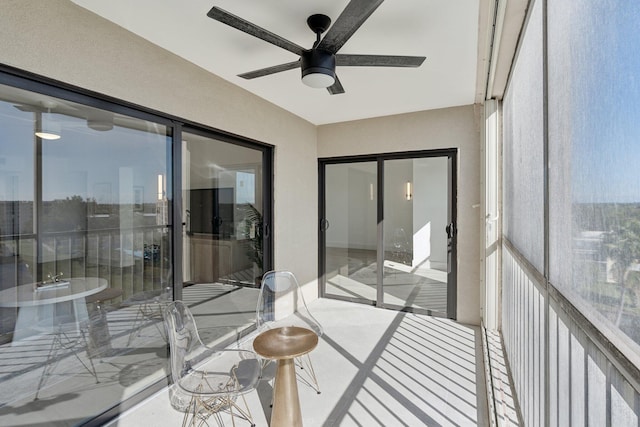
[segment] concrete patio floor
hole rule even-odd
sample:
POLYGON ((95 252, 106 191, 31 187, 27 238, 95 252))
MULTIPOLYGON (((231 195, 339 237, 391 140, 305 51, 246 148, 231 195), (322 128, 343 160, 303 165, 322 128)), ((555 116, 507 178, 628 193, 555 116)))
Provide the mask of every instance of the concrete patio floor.
MULTIPOLYGON (((325 333, 311 355, 322 392, 319 396, 311 387, 298 383, 304 426, 462 426, 489 425, 488 416, 480 328, 461 324, 446 319, 380 309, 370 306, 320 298, 309 305, 310 310, 323 326, 325 333)), ((108 425, 122 427, 136 427, 144 425, 181 425, 183 414, 172 407, 169 400, 169 389, 166 388, 124 413, 108 425)), ((256 426, 268 426, 272 389, 270 381, 261 381, 257 390, 246 395, 256 426)), ((254 335, 250 335, 236 346, 251 348, 254 335)), ((236 426, 249 426, 248 422, 237 420, 236 426)), ((268 368, 264 371, 267 377, 270 373, 268 368)), ((210 425, 216 425, 212 417, 210 425)), ((226 425, 232 425, 229 418, 226 425)))

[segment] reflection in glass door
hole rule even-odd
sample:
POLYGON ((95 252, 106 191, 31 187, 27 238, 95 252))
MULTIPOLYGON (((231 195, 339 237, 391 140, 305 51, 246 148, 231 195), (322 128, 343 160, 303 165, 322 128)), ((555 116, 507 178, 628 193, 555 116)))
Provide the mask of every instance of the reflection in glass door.
POLYGON ((327 164, 325 171, 325 214, 321 226, 324 231, 325 241, 325 260, 326 294, 363 302, 371 302, 376 300, 377 218, 377 162, 360 162, 353 163, 327 164))
POLYGON ((456 314, 455 215, 455 150, 439 150, 414 154, 369 156, 360 161, 335 159, 323 161, 320 169, 323 192, 321 196, 320 249, 320 269, 324 276, 323 296, 374 304, 381 307, 432 314, 454 318, 456 314))
POLYGON ((165 290, 172 281, 171 260, 173 255, 172 218, 168 211, 174 192, 166 177, 171 177, 170 149, 174 130, 162 117, 147 115, 124 107, 115 112, 91 105, 115 108, 113 104, 11 76, 22 88, 0 84, 0 425, 46 425, 69 426, 81 423, 98 424, 97 415, 116 407, 127 397, 136 395, 165 380, 168 353, 162 326, 161 304, 171 297, 165 290))
POLYGON ((447 314, 448 272, 448 248, 447 227, 450 223, 449 214, 448 157, 429 157, 427 158, 388 160, 384 162, 384 264, 382 283, 382 296, 384 305, 400 308, 410 307, 433 313, 447 314))
POLYGON ((255 308, 258 292, 257 284, 262 276, 264 267, 264 241, 263 200, 264 150, 234 144, 194 132, 183 132, 182 137, 182 274, 183 280, 182 299, 198 317, 198 324, 206 343, 214 343, 240 332, 251 326, 255 320, 255 308))

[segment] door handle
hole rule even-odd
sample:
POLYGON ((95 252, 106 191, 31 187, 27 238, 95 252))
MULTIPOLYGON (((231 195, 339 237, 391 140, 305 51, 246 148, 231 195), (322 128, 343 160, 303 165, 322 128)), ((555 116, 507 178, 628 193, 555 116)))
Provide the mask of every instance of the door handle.
POLYGON ((326 219, 322 219, 320 223, 320 228, 323 232, 327 230, 330 226, 330 222, 326 219))
POLYGON ((485 218, 487 224, 489 224, 495 222, 499 219, 499 213, 497 213, 494 215, 493 215, 490 213, 488 213, 485 218))
POLYGON ((447 236, 450 240, 451 239, 455 236, 457 229, 456 231, 455 225, 452 221, 451 223, 447 225, 445 229, 447 234, 447 236))

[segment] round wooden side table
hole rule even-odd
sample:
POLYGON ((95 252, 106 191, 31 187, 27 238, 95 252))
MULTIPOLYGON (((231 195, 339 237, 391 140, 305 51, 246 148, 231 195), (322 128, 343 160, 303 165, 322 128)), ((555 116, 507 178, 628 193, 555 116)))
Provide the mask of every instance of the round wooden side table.
POLYGON ((286 326, 266 331, 258 335, 253 342, 253 346, 256 353, 265 358, 277 360, 278 364, 274 387, 274 395, 270 427, 302 427, 302 420, 296 378, 294 358, 308 353, 318 345, 318 336, 311 330, 305 328, 292 326, 286 326))

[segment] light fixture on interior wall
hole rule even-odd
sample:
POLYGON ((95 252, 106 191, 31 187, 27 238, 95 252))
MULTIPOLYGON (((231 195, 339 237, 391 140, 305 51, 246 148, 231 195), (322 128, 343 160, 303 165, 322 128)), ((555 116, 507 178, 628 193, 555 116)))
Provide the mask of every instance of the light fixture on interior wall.
POLYGON ((369 195, 370 201, 373 201, 374 199, 374 184, 372 183, 370 183, 369 188, 369 195))
POLYGON ((59 124, 53 120, 53 115, 51 112, 51 108, 55 107, 55 103, 49 101, 45 101, 41 104, 48 110, 40 114, 40 121, 39 128, 35 133, 36 136, 42 139, 49 140, 55 140, 60 139, 61 128, 59 124))
POLYGON ((162 201, 163 200, 165 195, 164 186, 164 178, 163 174, 158 174, 157 179, 157 197, 158 201, 162 201))
POLYGON ((406 183, 405 196, 406 200, 410 201, 411 199, 412 201, 412 185, 410 181, 407 181, 406 183))

